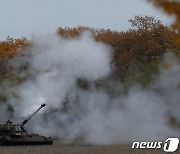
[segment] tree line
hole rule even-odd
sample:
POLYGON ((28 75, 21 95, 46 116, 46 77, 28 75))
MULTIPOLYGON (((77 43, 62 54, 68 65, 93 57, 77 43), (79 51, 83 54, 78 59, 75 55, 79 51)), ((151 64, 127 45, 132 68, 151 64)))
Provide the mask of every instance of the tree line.
MULTIPOLYGON (((132 28, 126 31, 117 31, 109 29, 96 29, 88 27, 79 26, 74 28, 65 27, 65 28, 60 27, 56 30, 58 35, 64 38, 74 38, 78 37, 85 31, 90 31, 95 39, 96 41, 105 43, 113 48, 114 52, 113 62, 116 68, 116 73, 119 78, 122 82, 130 78, 136 82, 140 81, 144 85, 150 83, 152 74, 157 72, 158 66, 162 59, 163 55, 167 52, 171 52, 180 57, 180 46, 174 42, 174 38, 178 37, 178 33, 170 26, 164 25, 161 21, 154 18, 150 16, 135 16, 135 18, 129 20, 132 28)), ((9 37, 4 41, 0 41, 0 73, 4 75, 5 74, 10 72, 7 71, 11 68, 8 67, 7 61, 17 55, 21 51, 28 46, 31 46, 30 41, 24 37, 20 39, 14 39, 9 37)))

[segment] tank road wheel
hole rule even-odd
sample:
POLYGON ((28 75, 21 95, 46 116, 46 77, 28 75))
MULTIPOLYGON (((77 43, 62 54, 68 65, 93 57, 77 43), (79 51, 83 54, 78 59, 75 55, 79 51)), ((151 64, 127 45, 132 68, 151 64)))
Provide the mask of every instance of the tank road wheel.
POLYGON ((0 139, 0 145, 6 145, 8 140, 6 136, 1 136, 0 139))

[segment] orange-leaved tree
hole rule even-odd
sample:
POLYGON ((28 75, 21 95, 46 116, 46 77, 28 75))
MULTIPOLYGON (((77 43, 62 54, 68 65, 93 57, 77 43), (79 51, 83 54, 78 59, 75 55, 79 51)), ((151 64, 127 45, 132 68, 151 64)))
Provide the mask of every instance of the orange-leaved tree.
POLYGON ((172 26, 175 30, 177 34, 174 39, 176 43, 180 45, 180 1, 178 0, 170 0, 172 1, 168 0, 147 0, 151 2, 156 6, 163 9, 167 14, 171 15, 175 15, 176 19, 172 26))
POLYGON ((26 38, 16 39, 10 38, 12 37, 6 37, 8 38, 4 41, 1 41, 0 44, 0 72, 2 72, 6 71, 6 66, 5 62, 10 58, 14 57, 20 49, 28 45, 28 42, 26 38))

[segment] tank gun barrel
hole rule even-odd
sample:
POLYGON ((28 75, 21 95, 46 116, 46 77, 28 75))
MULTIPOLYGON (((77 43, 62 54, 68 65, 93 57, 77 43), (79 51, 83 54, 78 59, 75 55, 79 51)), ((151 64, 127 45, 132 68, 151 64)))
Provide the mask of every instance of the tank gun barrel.
POLYGON ((33 113, 19 125, 23 127, 35 114, 44 107, 47 105, 45 104, 41 104, 41 106, 33 113))

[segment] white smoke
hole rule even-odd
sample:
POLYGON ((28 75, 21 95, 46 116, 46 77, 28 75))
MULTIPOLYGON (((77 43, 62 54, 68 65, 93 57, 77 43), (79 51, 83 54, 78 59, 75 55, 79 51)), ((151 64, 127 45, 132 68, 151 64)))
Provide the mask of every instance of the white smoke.
MULTIPOLYGON (((14 103, 15 114, 22 116, 26 116, 33 112, 41 103, 45 101, 47 105, 46 110, 39 111, 42 113, 32 119, 30 127, 34 132, 47 135, 57 136, 65 140, 72 141, 78 139, 88 142, 98 144, 104 144, 117 143, 125 141, 142 140, 161 140, 173 136, 180 137, 180 130, 171 127, 168 123, 167 114, 173 115, 180 122, 180 116, 179 112, 180 106, 180 66, 178 62, 167 69, 161 68, 160 76, 151 87, 145 89, 140 87, 132 87, 127 94, 120 93, 115 97, 110 96, 108 92, 102 88, 97 88, 94 82, 102 79, 110 75, 111 71, 112 52, 110 47, 104 44, 95 41, 89 33, 85 33, 77 39, 64 39, 54 34, 44 35, 37 35, 33 36, 31 41, 32 47, 27 50, 30 52, 27 59, 30 73, 29 79, 19 86, 16 90, 18 94, 18 98, 19 104, 14 103), (78 78, 88 81, 89 87, 86 89, 80 88, 77 82, 78 78)), ((119 83, 114 80, 113 88, 118 89, 119 83)), ((19 63, 25 63, 16 61, 16 66, 19 63)), ((11 102, 16 101, 13 97, 11 102)))
POLYGON ((35 74, 35 78, 26 82, 19 87, 19 95, 23 103, 21 105, 22 108, 17 107, 17 112, 20 109, 21 112, 23 108, 23 115, 31 113, 41 103, 40 99, 43 98, 47 103, 49 107, 55 108, 62 107, 62 103, 65 99, 68 91, 76 84, 77 79, 81 78, 89 80, 96 80, 109 74, 111 69, 110 67, 111 55, 109 47, 100 43, 96 43, 91 37, 90 33, 84 33, 80 38, 76 39, 69 40, 65 40, 56 35, 52 34, 47 35, 34 35, 31 42, 32 46, 31 51, 29 62, 30 67, 35 74))

